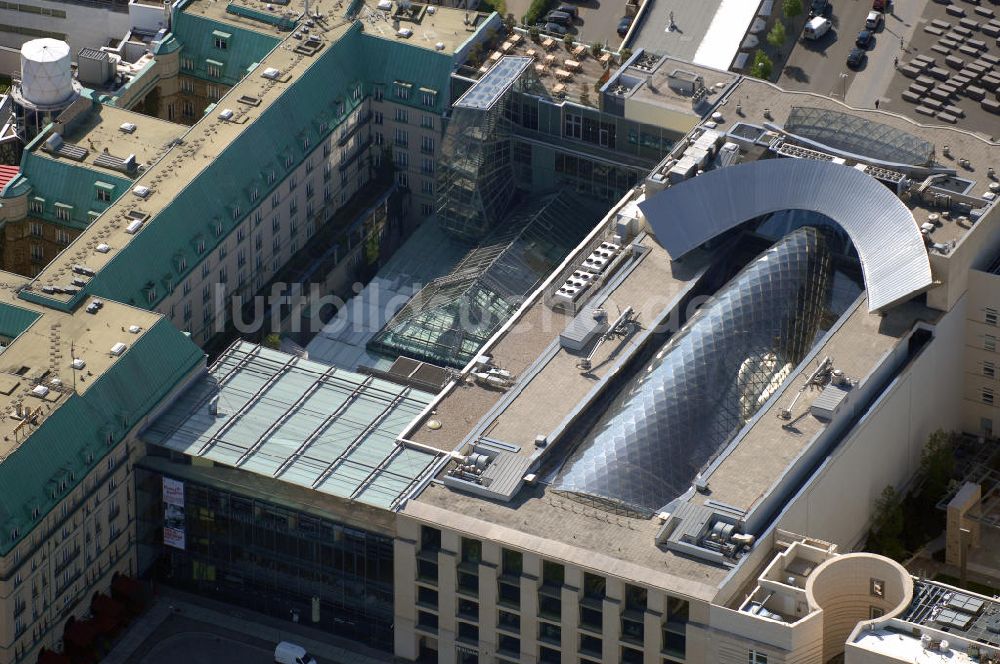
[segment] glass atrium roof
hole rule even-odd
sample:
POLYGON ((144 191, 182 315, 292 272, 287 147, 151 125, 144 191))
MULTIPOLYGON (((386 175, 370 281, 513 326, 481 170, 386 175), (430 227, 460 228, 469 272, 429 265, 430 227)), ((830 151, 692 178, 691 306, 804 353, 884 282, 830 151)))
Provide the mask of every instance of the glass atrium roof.
POLYGON ((330 367, 238 340, 220 357, 207 373, 185 392, 140 435, 145 442, 321 492, 391 510, 431 468, 438 455, 398 443, 397 436, 432 399, 433 394, 380 379, 330 367), (212 415, 210 402, 217 397, 217 414, 212 415))
POLYGON ((662 347, 645 370, 639 370, 622 389, 565 464, 555 481, 555 490, 573 493, 613 508, 646 515, 654 513, 687 490, 698 472, 722 449, 778 388, 810 349, 818 331, 830 287, 832 267, 825 236, 813 227, 796 229, 750 263, 662 347))
POLYGON ((934 145, 907 132, 848 113, 810 107, 793 107, 783 128, 790 133, 854 155, 866 156, 890 163, 920 166, 927 166, 932 163, 934 155, 934 145))
POLYGON ((491 108, 513 85, 521 75, 532 63, 532 58, 521 56, 504 56, 491 69, 468 90, 454 103, 454 108, 465 108, 485 111, 491 108))
POLYGON ((452 272, 431 282, 414 297, 367 345, 370 351, 393 356, 402 355, 444 366, 462 367, 475 356, 479 349, 520 306, 524 299, 583 238, 603 216, 606 205, 578 195, 566 195, 561 193, 527 203, 514 210, 479 246, 468 253, 452 272))

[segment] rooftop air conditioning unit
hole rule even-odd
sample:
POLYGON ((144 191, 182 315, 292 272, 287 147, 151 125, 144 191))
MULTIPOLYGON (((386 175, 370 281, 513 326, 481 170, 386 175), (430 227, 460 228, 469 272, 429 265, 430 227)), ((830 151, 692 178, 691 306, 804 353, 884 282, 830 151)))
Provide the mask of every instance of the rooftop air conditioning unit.
POLYGON ((219 119, 226 121, 232 120, 234 113, 230 108, 224 108, 218 115, 219 119))
POLYGON ((120 342, 113 345, 110 351, 112 356, 119 357, 124 353, 127 348, 127 344, 120 342))
POLYGON ((264 69, 261 75, 265 78, 272 80, 277 80, 280 76, 280 72, 278 69, 271 67, 264 69))
POLYGON ((45 146, 48 150, 53 151, 58 150, 62 146, 63 142, 62 136, 58 133, 53 133, 45 142, 45 146))
POLYGON ((147 199, 152 192, 150 188, 144 185, 139 185, 134 187, 132 191, 133 194, 142 199, 147 199))
POLYGON ((104 243, 100 243, 102 244, 97 245, 96 250, 97 252, 102 253, 108 253, 110 250, 110 246, 104 243))
POLYGON ((396 32, 396 36, 403 38, 410 38, 413 34, 413 30, 409 28, 402 28, 396 32))
POLYGON ((131 134, 135 132, 137 128, 137 125, 131 122, 126 122, 121 124, 119 128, 120 131, 127 134, 131 134))
POLYGON ((143 221, 139 220, 135 220, 129 224, 126 228, 126 232, 130 234, 135 234, 140 230, 143 225, 143 221))
POLYGON ((86 367, 86 363, 83 359, 76 358, 72 360, 71 365, 74 370, 80 370, 86 367))
POLYGON ((47 396, 49 392, 49 388, 43 385, 36 385, 32 390, 32 394, 40 398, 43 398, 47 396))
POLYGON ((84 265, 77 264, 72 266, 72 271, 77 274, 81 274, 86 276, 91 277, 95 275, 95 271, 92 269, 84 265))
POLYGON ((138 334, 141 330, 141 327, 137 325, 130 325, 128 329, 130 333, 134 334, 138 334))

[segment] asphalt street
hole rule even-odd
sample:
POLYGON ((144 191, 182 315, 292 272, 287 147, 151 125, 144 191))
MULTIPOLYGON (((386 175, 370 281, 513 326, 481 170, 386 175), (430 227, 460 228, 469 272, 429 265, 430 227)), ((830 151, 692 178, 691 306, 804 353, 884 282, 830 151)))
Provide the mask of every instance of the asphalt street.
POLYGON ((887 102, 886 92, 892 81, 895 71, 896 57, 901 61, 909 59, 909 43, 912 38, 927 4, 927 0, 896 0, 894 12, 886 15, 884 31, 879 35, 879 44, 869 54, 865 68, 857 73, 851 82, 847 92, 846 102, 851 106, 868 108, 873 107, 876 99, 883 103, 887 102), (901 50, 901 40, 906 48, 901 50))
POLYGON ((204 632, 182 632, 168 637, 153 646, 141 660, 141 664, 176 664, 180 662, 187 664, 268 664, 273 662, 274 651, 257 646, 204 632))
POLYGON ((867 58, 857 70, 852 70, 846 66, 847 55, 854 46, 858 32, 864 28, 865 19, 871 8, 871 0, 833 0, 833 8, 830 17, 833 27, 826 35, 816 41, 799 41, 789 58, 778 81, 779 86, 789 90, 808 90, 843 100, 855 107, 873 107, 876 99, 881 99, 892 78, 894 59, 903 55, 900 49, 900 38, 908 42, 928 0, 897 0, 893 14, 886 14, 884 27, 876 34, 874 44, 869 48, 867 58))

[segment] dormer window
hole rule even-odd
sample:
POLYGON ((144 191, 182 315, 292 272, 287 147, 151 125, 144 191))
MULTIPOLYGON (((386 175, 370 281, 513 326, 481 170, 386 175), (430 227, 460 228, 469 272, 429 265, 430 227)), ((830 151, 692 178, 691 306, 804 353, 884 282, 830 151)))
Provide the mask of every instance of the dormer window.
POLYGON ((95 194, 98 201, 105 203, 110 203, 113 198, 114 185, 97 181, 95 184, 95 194))
POLYGON ((227 50, 231 34, 220 31, 213 31, 214 45, 216 49, 223 50, 227 50))

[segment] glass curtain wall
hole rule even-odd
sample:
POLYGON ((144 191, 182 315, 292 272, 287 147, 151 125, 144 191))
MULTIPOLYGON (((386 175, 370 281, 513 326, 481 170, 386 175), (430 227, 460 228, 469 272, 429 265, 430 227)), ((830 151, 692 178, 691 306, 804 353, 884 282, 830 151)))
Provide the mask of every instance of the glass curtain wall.
POLYGON ((183 482, 183 538, 171 537, 174 547, 163 544, 163 476, 137 467, 137 489, 147 509, 141 514, 140 533, 145 545, 159 548, 160 556, 155 568, 157 576, 164 582, 207 597, 318 628, 388 651, 392 648, 393 585, 393 539, 218 488, 189 482, 183 482), (318 617, 315 613, 315 597, 318 602, 318 617))

